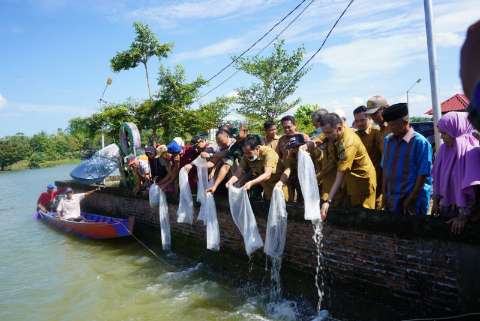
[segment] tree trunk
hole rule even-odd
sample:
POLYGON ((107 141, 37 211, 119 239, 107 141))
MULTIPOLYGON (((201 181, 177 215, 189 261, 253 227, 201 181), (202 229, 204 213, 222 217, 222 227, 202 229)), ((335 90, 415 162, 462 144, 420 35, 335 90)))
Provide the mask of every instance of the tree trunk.
POLYGON ((153 145, 155 146, 157 143, 157 129, 158 128, 154 127, 152 129, 152 137, 153 145))
POLYGON ((149 82, 149 78, 147 64, 146 62, 143 62, 145 70, 146 79, 148 91, 149 96, 150 100, 152 99, 150 87, 149 82))

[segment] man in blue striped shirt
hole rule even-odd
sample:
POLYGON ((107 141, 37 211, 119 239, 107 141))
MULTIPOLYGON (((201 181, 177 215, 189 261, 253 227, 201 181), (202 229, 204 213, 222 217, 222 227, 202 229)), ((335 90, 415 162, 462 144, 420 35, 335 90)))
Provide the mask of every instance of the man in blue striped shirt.
POLYGON ((416 132, 409 126, 408 107, 406 103, 401 103, 390 106, 383 111, 383 117, 387 122, 391 133, 385 138, 384 145, 384 151, 382 159, 383 177, 383 192, 385 209, 392 212, 414 215, 426 215, 428 211, 432 186, 431 170, 432 166, 432 148, 429 142, 420 134, 416 132))

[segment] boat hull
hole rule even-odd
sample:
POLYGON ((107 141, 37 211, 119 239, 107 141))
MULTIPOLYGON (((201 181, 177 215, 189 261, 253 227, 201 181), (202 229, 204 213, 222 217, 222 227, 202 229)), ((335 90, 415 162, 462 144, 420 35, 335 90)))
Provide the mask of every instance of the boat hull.
POLYGON ((134 217, 129 217, 128 219, 116 218, 87 213, 82 213, 82 215, 87 221, 78 222, 67 220, 60 218, 53 212, 45 213, 38 211, 36 217, 45 223, 63 231, 69 233, 85 238, 94 239, 110 239, 130 236, 134 226, 134 217))

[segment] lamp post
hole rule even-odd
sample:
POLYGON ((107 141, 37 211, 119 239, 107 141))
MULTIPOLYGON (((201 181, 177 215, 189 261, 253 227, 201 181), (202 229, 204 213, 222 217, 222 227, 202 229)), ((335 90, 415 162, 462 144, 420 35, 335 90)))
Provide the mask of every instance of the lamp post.
POLYGON ((435 44, 433 32, 433 25, 432 0, 424 0, 424 4, 425 22, 427 43, 429 63, 430 81, 431 89, 432 105, 434 122, 435 144, 437 152, 440 146, 440 133, 436 125, 437 125, 441 115, 440 105, 438 100, 438 96, 437 81, 438 83, 437 72, 436 59, 435 44))
MULTIPOLYGON (((104 89, 98 101, 99 103, 100 108, 104 102, 105 103, 107 102, 103 99, 106 91, 109 85, 110 86, 112 83, 112 79, 109 77, 106 82, 104 89)), ((105 141, 104 130, 102 127, 101 140, 102 150, 105 146, 105 141)))
POLYGON ((406 91, 407 105, 409 105, 409 92, 419 83, 420 83, 422 79, 420 78, 418 79, 417 79, 415 83, 413 83, 411 87, 406 91))

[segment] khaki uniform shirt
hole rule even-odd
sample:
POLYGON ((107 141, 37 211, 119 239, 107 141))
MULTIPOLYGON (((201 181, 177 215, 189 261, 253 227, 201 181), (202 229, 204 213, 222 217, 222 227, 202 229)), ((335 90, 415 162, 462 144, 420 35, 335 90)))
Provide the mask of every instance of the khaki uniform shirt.
POLYGON ((266 137, 265 139, 265 143, 264 145, 269 147, 273 149, 275 151, 277 147, 280 136, 276 135, 274 135, 276 136, 272 139, 268 141, 266 137))
POLYGON ((263 187, 266 199, 270 199, 275 185, 278 181, 282 173, 281 165, 278 154, 271 148, 267 146, 261 146, 259 152, 258 158, 254 161, 250 161, 244 156, 241 160, 239 165, 245 172, 249 172, 252 178, 257 177, 261 175, 265 172, 265 168, 268 167, 272 169, 272 174, 270 178, 266 181, 260 183, 263 187))
MULTIPOLYGON (((368 208, 375 208, 375 194, 377 183, 375 169, 366 149, 362 142, 352 129, 345 127, 343 134, 335 143, 328 142, 327 147, 327 154, 331 157, 330 161, 335 161, 336 165, 336 171, 343 171, 346 173, 345 178, 345 191, 350 199, 353 206, 362 206, 368 208)), ((329 186, 326 193, 330 190, 331 186, 329 186)))
MULTIPOLYGON (((287 149, 286 147, 289 141, 292 136, 286 135, 284 135, 280 137, 277 144, 276 151, 282 161, 287 155, 287 149)), ((302 134, 304 137, 306 142, 307 141, 311 139, 308 136, 308 135, 301 133, 295 133, 298 134, 302 134)))

